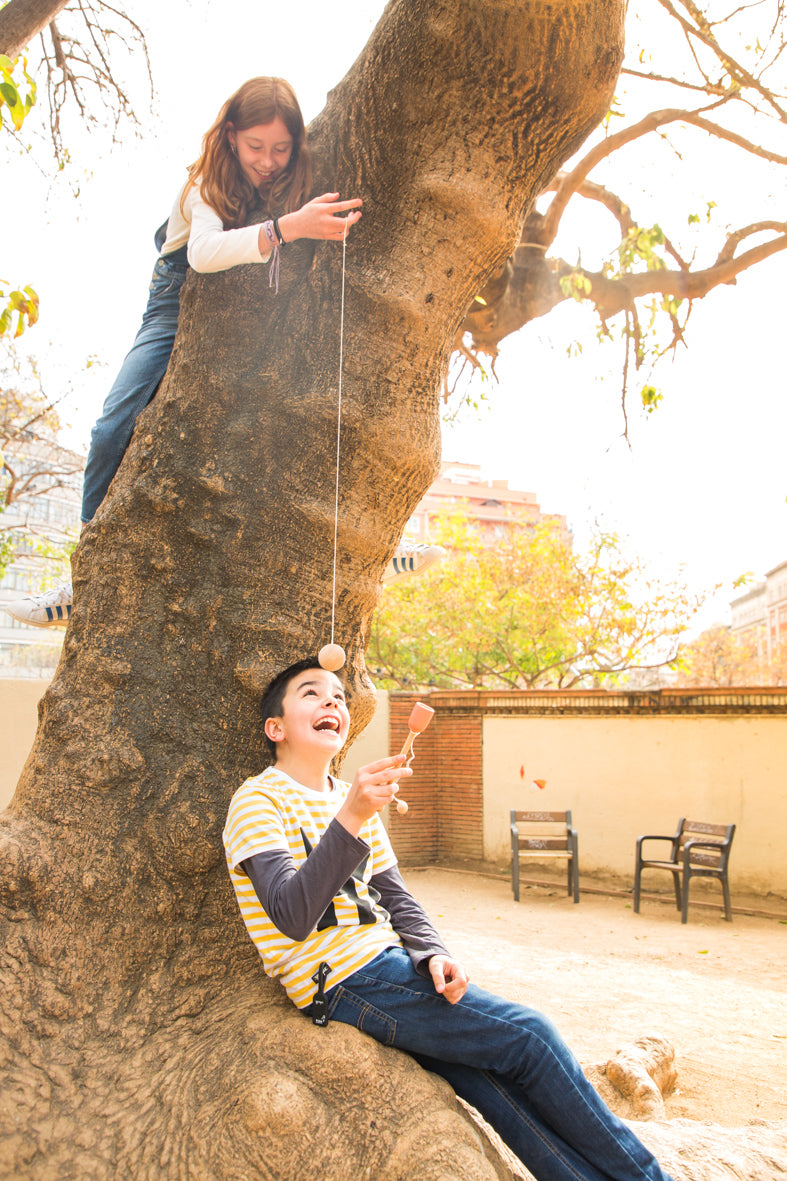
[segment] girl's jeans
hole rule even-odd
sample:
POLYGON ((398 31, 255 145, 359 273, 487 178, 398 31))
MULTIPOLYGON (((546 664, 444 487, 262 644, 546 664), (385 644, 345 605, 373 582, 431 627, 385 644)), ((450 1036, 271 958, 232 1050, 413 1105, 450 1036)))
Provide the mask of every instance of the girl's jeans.
POLYGON ((329 1018, 351 1024, 383 1043, 409 1052, 425 1068, 444 1077, 460 1097, 477 1109, 539 1181, 671 1181, 652 1155, 624 1123, 609 1110, 583 1074, 582 1069, 551 1023, 539 1012, 490 994, 471 984, 462 1000, 454 1006, 435 992, 432 981, 417 975, 404 948, 391 948, 326 994, 329 1018))
POLYGON ((150 401, 166 371, 173 347, 177 328, 180 290, 188 271, 185 247, 157 260, 150 285, 148 302, 141 327, 104 404, 101 416, 93 428, 84 479, 81 517, 84 522, 91 520, 102 501, 128 447, 138 415, 150 401))

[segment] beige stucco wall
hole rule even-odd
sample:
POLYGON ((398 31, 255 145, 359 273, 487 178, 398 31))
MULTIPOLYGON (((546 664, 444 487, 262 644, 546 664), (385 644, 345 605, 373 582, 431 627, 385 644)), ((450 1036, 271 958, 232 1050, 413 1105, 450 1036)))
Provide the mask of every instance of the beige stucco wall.
MULTIPOLYGON (((491 717, 484 721, 484 849, 487 860, 509 861, 509 809, 571 810, 579 836, 580 868, 632 879, 636 837, 646 833, 673 833, 679 817, 738 825, 730 865, 731 884, 754 894, 787 894, 787 717, 737 716, 491 717), (530 786, 534 778, 547 781, 543 791, 530 786)), ((656 887, 669 889, 669 878, 652 872, 647 879, 656 887)))
POLYGON ((0 678, 0 810, 6 807, 12 796, 17 782, 34 740, 38 720, 37 705, 50 683, 49 679, 12 679, 0 678))

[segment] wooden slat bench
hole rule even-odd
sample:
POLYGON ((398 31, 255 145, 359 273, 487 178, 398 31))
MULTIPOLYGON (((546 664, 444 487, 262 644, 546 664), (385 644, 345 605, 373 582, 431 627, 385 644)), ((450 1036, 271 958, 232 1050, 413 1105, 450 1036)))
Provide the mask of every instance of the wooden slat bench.
POLYGON ((536 858, 540 860, 567 859, 567 873, 568 893, 577 904, 579 897, 578 837, 572 826, 571 811, 559 812, 522 811, 510 810, 512 888, 515 900, 519 902, 519 862, 522 857, 536 858))
POLYGON ((724 904, 724 917, 728 922, 732 919, 728 871, 729 857, 736 826, 715 824, 681 818, 674 836, 647 834, 639 837, 636 844, 634 899, 633 911, 639 914, 640 902, 641 872, 645 868, 666 870, 672 874, 677 909, 681 911, 681 922, 687 923, 690 879, 695 876, 714 877, 721 881, 724 904), (661 859, 645 858, 642 845, 647 841, 669 842, 671 847, 669 854, 661 859))

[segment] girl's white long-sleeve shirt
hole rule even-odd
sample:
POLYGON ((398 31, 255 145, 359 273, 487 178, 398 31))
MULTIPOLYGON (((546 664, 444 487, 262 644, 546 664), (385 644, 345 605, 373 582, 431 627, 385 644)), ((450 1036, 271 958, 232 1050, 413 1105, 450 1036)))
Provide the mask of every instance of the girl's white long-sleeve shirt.
POLYGON ((266 262, 270 259, 271 251, 261 255, 259 248, 259 225, 225 230, 221 219, 214 209, 203 200, 197 184, 189 190, 181 208, 182 188, 178 194, 167 222, 167 236, 161 252, 164 256, 186 245, 189 265, 196 271, 205 273, 222 271, 237 265, 266 262))

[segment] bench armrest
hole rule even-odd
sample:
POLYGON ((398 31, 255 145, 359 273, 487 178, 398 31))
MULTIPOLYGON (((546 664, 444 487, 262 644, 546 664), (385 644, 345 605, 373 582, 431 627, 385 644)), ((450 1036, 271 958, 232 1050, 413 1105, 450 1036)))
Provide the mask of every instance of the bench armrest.
POLYGON ((639 837, 636 844, 638 854, 644 842, 653 840, 668 841, 672 846, 674 851, 678 844, 678 840, 674 835, 656 834, 646 834, 639 837))

